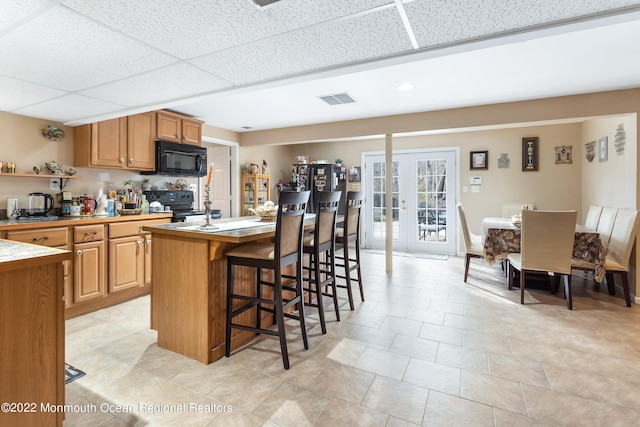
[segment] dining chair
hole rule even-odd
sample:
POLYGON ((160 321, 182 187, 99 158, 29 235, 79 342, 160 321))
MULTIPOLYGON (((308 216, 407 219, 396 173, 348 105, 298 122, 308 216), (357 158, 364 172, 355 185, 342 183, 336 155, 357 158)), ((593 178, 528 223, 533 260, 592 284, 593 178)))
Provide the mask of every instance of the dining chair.
POLYGON ((564 291, 568 309, 572 310, 571 277, 571 262, 577 215, 577 211, 546 211, 522 210, 522 216, 520 253, 512 253, 508 254, 509 268, 509 290, 513 289, 514 270, 520 270, 521 304, 524 304, 525 288, 525 277, 527 272, 542 272, 551 273, 555 276, 562 275, 564 279, 564 291))
POLYGON ((275 335, 279 337, 284 369, 290 368, 284 319, 289 317, 299 321, 305 350, 309 348, 305 321, 302 266, 303 251, 302 247, 304 228, 304 217, 310 192, 292 192, 282 191, 279 196, 274 243, 258 242, 237 246, 226 252, 227 262, 227 299, 225 355, 229 358, 231 351, 232 329, 234 328, 259 334, 275 335), (251 267, 256 269, 255 289, 251 292, 237 293, 234 287, 235 270, 237 266, 251 267), (272 313, 275 318, 276 330, 262 328, 262 312, 272 313), (295 264, 295 275, 293 280, 285 278, 289 282, 283 283, 283 268, 295 264), (249 325, 251 318, 248 312, 235 323, 233 319, 255 307, 255 325, 249 325), (264 279, 262 269, 273 269, 273 283, 264 279), (271 297, 263 292, 263 285, 273 290, 271 297), (294 306, 298 308, 298 314, 287 311, 294 306))
POLYGON ((590 205, 584 223, 585 227, 591 230, 596 230, 599 222, 603 207, 596 205, 590 205))
POLYGON ((465 211, 462 204, 458 202, 457 206, 459 217, 465 248, 465 268, 463 282, 467 282, 469 267, 471 258, 483 258, 483 249, 481 240, 481 236, 473 234, 468 227, 465 211))
POLYGON ((532 210, 534 209, 534 203, 520 202, 516 203, 512 202, 502 203, 502 218, 510 218, 514 215, 518 215, 522 213, 523 210, 527 209, 532 210))
POLYGON ((326 329, 323 296, 332 297, 337 321, 340 320, 339 307, 336 288, 335 241, 336 231, 336 220, 342 191, 324 191, 318 193, 317 202, 315 209, 315 225, 312 232, 304 235, 303 242, 303 253, 309 254, 309 266, 303 266, 303 270, 308 272, 308 276, 304 278, 304 282, 309 285, 303 287, 307 297, 305 305, 317 308, 322 332, 326 335, 326 329), (314 294, 316 299, 315 304, 313 300, 314 294))
POLYGON ((631 303, 628 280, 629 262, 638 227, 638 210, 618 209, 614 224, 612 229, 611 236, 609 243, 609 250, 606 257, 605 264, 606 273, 605 276, 610 296, 615 294, 614 279, 614 273, 619 275, 621 278, 625 300, 627 307, 631 307, 631 303))
POLYGON ((601 243, 605 248, 608 248, 609 243, 615 220, 618 212, 618 208, 610 207, 603 207, 598 223, 596 230, 600 235, 601 243))
POLYGON ((345 285, 337 284, 336 286, 342 288, 346 288, 349 300, 350 310, 354 310, 354 306, 352 290, 352 282, 358 283, 361 299, 365 301, 361 272, 360 251, 360 219, 361 209, 364 202, 364 192, 348 191, 345 203, 345 211, 344 227, 336 228, 336 244, 343 249, 343 255, 335 257, 342 262, 336 263, 336 267, 342 268, 345 275, 336 275, 337 278, 345 279, 345 285), (354 244, 354 257, 351 256, 350 242, 354 244), (355 273, 357 277, 352 276, 355 273))

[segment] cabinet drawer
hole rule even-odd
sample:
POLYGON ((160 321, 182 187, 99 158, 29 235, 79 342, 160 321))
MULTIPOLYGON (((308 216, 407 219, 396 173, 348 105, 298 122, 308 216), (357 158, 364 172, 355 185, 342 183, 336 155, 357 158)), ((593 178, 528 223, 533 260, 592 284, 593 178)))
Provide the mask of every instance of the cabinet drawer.
POLYGON ((116 238, 137 235, 143 232, 141 227, 152 225, 165 224, 170 222, 170 218, 165 218, 163 219, 150 220, 140 221, 136 221, 117 223, 109 224, 109 238, 116 238))
POLYGON ((82 243, 87 242, 104 240, 104 225, 89 225, 87 226, 78 226, 74 227, 73 233, 74 243, 82 243))
POLYGON ((69 237, 68 228, 55 228, 25 231, 11 231, 7 232, 7 239, 17 241, 52 247, 61 246, 65 246, 69 244, 69 237))

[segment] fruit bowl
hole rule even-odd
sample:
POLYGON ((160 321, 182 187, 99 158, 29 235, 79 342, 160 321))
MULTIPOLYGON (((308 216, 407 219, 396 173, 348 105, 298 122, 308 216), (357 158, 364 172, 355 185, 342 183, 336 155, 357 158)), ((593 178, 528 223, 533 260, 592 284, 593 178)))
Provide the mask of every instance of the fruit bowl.
POLYGON ((249 209, 252 213, 260 217, 261 221, 275 221, 277 217, 278 207, 277 205, 270 201, 266 201, 264 205, 249 209))

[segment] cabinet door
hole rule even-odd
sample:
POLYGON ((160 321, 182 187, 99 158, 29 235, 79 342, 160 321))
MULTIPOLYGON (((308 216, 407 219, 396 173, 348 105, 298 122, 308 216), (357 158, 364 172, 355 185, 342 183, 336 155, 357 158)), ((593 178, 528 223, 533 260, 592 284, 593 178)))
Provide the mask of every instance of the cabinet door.
POLYGON ((181 143, 182 141, 181 128, 182 122, 180 117, 175 115, 163 112, 157 112, 157 139, 181 143))
POLYGON ((145 244, 142 235, 133 236, 114 239, 109 240, 109 293, 144 285, 145 249, 145 244))
POLYGON ((129 169, 142 170, 155 170, 155 143, 156 121, 156 116, 155 112, 149 112, 130 116, 128 118, 127 159, 127 166, 129 169))
POLYGON ((91 165, 95 166, 118 167, 122 168, 126 167, 127 143, 127 118, 123 117, 110 120, 103 121, 91 124, 91 165))
POLYGON ((105 292, 105 245, 104 241, 97 241, 95 242, 83 243, 74 245, 74 273, 73 277, 74 287, 74 303, 78 303, 100 297, 104 296, 105 292))
POLYGON ((145 243, 144 248, 145 246, 144 263, 144 285, 151 285, 151 271, 152 270, 151 263, 151 257, 152 239, 151 234, 146 234, 142 236, 145 243))
POLYGON ((201 146, 202 140, 202 122, 196 120, 192 120, 185 118, 182 121, 182 142, 186 144, 201 146))

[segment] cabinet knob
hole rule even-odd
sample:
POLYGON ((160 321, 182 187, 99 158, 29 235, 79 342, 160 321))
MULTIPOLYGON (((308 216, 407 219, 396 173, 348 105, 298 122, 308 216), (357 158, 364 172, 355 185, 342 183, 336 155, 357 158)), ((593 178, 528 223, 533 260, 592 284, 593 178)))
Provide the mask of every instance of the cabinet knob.
POLYGON ((123 157, 120 158, 120 163, 125 163, 126 159, 123 157))
POLYGON ((83 251, 82 250, 78 250, 77 253, 77 255, 82 255, 83 253, 83 251))
POLYGON ((150 245, 151 244, 151 240, 150 239, 146 241, 147 245, 150 245))
POLYGON ((129 161, 129 163, 134 163, 134 158, 130 158, 129 161))
POLYGON ((140 246, 144 243, 143 242, 139 240, 138 242, 137 240, 137 244, 140 246))

